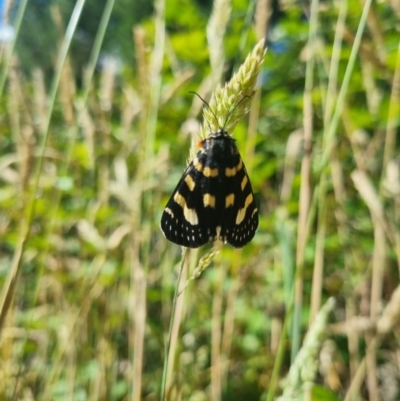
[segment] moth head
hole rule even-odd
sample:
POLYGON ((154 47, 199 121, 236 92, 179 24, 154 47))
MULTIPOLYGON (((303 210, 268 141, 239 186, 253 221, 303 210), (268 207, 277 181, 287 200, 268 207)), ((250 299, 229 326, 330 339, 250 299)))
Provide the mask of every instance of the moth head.
POLYGON ((207 122, 209 127, 210 133, 210 137, 225 135, 229 135, 225 129, 225 128, 234 114, 234 113, 236 109, 241 103, 243 101, 247 98, 251 99, 250 98, 250 96, 246 95, 244 96, 240 99, 229 113, 222 127, 219 124, 218 118, 212 109, 207 101, 205 100, 196 92, 192 91, 188 93, 192 93, 199 97, 200 99, 208 109, 214 117, 217 124, 215 125, 219 126, 218 130, 213 132, 209 123, 207 122))
POLYGON ((208 138, 212 138, 223 137, 228 137, 232 139, 231 135, 223 128, 221 127, 216 131, 211 131, 208 137, 208 138))

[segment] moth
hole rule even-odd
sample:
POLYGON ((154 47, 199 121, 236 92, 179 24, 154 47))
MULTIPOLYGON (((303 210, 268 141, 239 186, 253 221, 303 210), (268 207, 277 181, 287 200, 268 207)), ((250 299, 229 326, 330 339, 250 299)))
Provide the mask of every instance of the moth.
MULTIPOLYGON (((161 229, 165 237, 170 241, 179 245, 191 248, 196 248, 213 241, 219 240, 236 248, 241 248, 253 239, 258 225, 258 211, 250 180, 235 141, 223 126, 216 131, 211 131, 205 139, 200 141, 198 145, 199 149, 196 155, 187 167, 166 205, 161 218, 161 229)), ((217 119, 207 103, 198 95, 208 107, 216 119, 217 119)))

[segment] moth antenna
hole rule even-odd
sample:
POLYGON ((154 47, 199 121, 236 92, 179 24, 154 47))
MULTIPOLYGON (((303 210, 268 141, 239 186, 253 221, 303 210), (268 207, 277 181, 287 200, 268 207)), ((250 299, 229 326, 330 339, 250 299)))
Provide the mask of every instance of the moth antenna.
MULTIPOLYGON (((212 114, 214 117, 216 122, 219 127, 218 119, 213 111, 210 106, 208 102, 203 99, 197 92, 192 91, 188 92, 194 94, 199 97, 202 102, 206 105, 208 109, 212 114)), ((208 124, 210 131, 212 131, 209 122, 208 124)))
POLYGON ((251 99, 251 97, 247 95, 245 95, 240 99, 234 107, 233 109, 230 113, 228 117, 223 126, 223 128, 224 130, 226 125, 227 125, 236 109, 244 99, 249 98, 247 99, 251 99))

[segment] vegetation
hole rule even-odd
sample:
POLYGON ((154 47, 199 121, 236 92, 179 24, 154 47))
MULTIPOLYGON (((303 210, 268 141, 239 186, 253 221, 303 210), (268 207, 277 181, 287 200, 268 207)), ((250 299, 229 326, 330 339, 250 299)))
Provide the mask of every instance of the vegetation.
MULTIPOLYGON (((398 400, 400 396, 399 342, 400 268, 400 170, 397 139, 400 122, 400 10, 396 2, 313 2, 309 6, 287 1, 214 0, 214 4, 190 0, 155 0, 154 4, 135 0, 21 2, 9 9, 10 23, 15 29, 14 41, 1 43, 0 108, 0 400, 247 400, 398 400), (184 251, 164 238, 158 226, 162 211, 191 154, 191 145, 210 128, 202 119, 202 103, 190 91, 209 99, 218 116, 224 113, 220 88, 255 58, 260 64, 251 77, 252 92, 248 115, 230 125, 249 174, 260 210, 260 224, 253 242, 239 250, 218 243, 184 251), (262 51, 265 37, 268 49, 264 58, 262 51), (43 14, 31 7, 41 5, 43 14)), ((232 85, 229 93, 241 98, 242 85, 232 85)))

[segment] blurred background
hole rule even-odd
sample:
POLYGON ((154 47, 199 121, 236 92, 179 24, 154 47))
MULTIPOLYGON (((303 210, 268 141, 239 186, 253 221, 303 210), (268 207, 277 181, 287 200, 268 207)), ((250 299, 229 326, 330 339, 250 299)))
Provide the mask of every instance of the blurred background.
POLYGON ((399 321, 400 223, 400 162, 397 143, 400 121, 400 3, 396 0, 365 1, 219 0, 77 0, 4 0, 0 2, 0 400, 158 400, 167 400, 273 400, 292 385, 292 400, 400 400, 400 332, 399 321), (213 244, 188 252, 182 261, 180 247, 165 240, 158 225, 164 206, 185 168, 192 140, 198 141, 202 104, 190 91, 209 99, 216 86, 228 81, 261 39, 267 48, 248 116, 232 132, 249 173, 261 215, 255 239, 241 250, 225 245, 217 256, 212 253, 213 244), (304 338, 327 298, 335 297, 309 350, 302 348, 304 338), (296 369, 300 348, 305 356, 293 384, 281 380, 296 369), (199 265, 207 265, 200 277, 185 283, 199 265), (183 292, 174 299, 179 277, 183 292))

